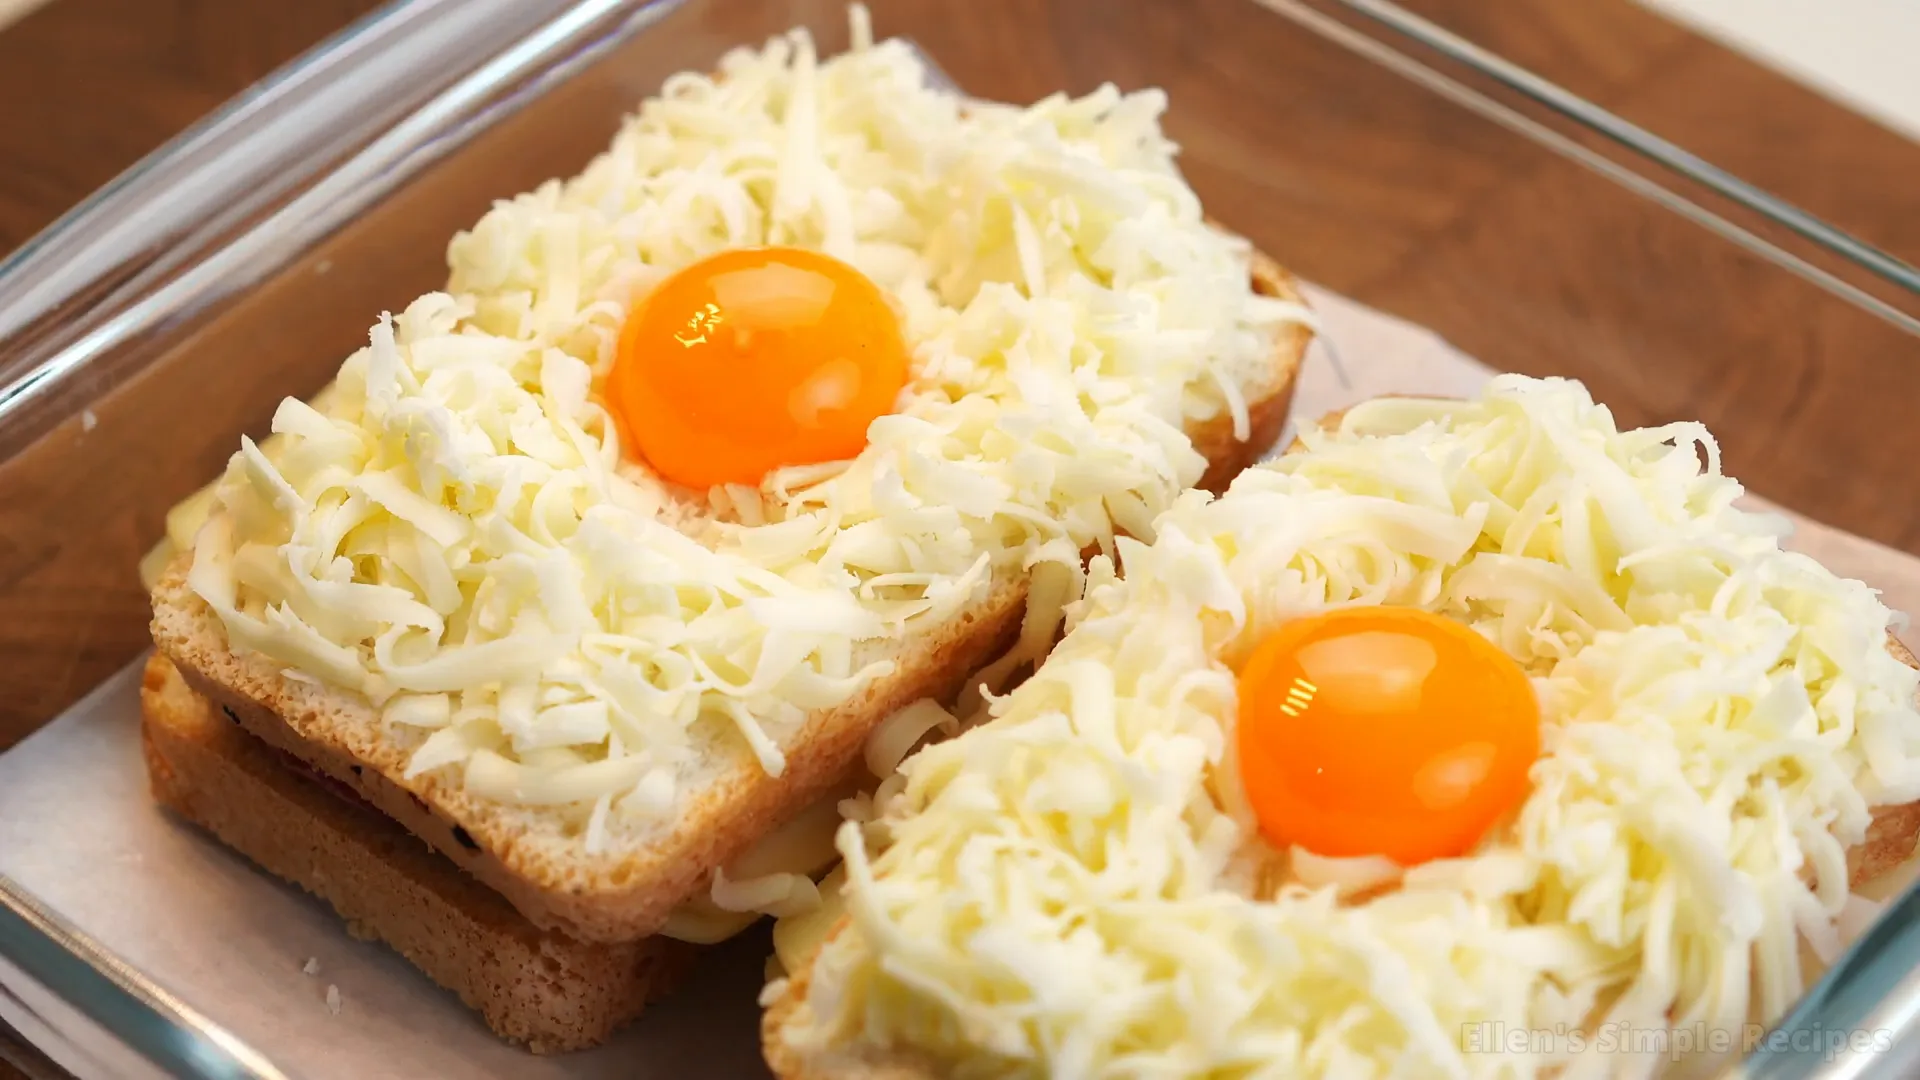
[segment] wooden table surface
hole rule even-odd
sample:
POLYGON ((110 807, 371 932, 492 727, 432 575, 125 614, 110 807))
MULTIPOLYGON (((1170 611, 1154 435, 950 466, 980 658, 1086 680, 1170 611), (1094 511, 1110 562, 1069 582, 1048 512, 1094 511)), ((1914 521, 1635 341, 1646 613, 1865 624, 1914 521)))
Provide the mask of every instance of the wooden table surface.
MULTIPOLYGON (((1212 210, 1315 281, 1434 327, 1488 362, 1521 370, 1578 374, 1629 423, 1709 417, 1736 474, 1773 499, 1892 545, 1920 551, 1920 505, 1902 463, 1920 458, 1920 425, 1906 420, 1920 393, 1920 353, 1914 339, 1798 285, 1683 223, 1609 191, 1591 175, 1443 104, 1414 101, 1392 75, 1338 72, 1337 84, 1302 92, 1326 50, 1245 0, 1054 2, 1046 18, 1051 34, 1009 33, 994 12, 1017 0, 965 6, 901 0, 874 5, 881 31, 909 27, 969 89, 1022 100, 1062 87, 1081 91, 1106 78, 1168 86, 1187 171, 1212 210)), ((1409 6, 1912 262, 1920 258, 1920 148, 1748 60, 1622 0, 1418 0, 1409 6)), ((0 35, 0 253, 15 247, 178 130, 376 4, 371 0, 260 3, 241 0, 57 0, 0 35)), ((171 499, 204 478, 181 467, 142 475, 144 490, 89 517, 127 519, 111 542, 59 537, 38 506, 0 506, 0 748, 10 745, 140 650, 144 626, 131 560, 158 531, 156 485, 171 499)))

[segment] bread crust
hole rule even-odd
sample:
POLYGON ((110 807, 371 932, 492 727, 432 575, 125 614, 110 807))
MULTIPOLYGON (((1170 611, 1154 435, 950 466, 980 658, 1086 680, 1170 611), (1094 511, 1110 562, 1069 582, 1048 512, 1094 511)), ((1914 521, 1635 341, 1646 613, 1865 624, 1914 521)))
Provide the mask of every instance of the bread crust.
MULTIPOLYGON (((761 1024, 763 1055, 778 1080, 937 1080, 943 1074, 936 1063, 915 1052, 854 1045, 804 1053, 791 1045, 783 1035, 790 1027, 807 1026, 811 1020, 809 989, 813 966, 811 960, 799 971, 790 973, 787 987, 764 1011, 761 1024)), ((1912 859, 1920 845, 1920 801, 1875 808, 1865 839, 1847 852, 1850 886, 1854 891, 1894 871, 1912 859)), ((1920 670, 1920 659, 1889 632, 1887 650, 1908 667, 1920 670)), ((1339 424, 1345 409, 1323 415, 1315 425, 1324 428, 1339 424)), ((844 915, 828 936, 832 938, 845 931, 849 922, 844 915)), ((1304 448, 1298 437, 1288 447, 1289 454, 1304 448)))
MULTIPOLYGON (((950 699, 967 676, 1012 645, 1025 609, 1027 581, 1020 576, 996 581, 985 601, 892 655, 897 669, 846 703, 810 715, 788 751, 785 775, 768 777, 745 748, 736 748, 723 776, 700 791, 661 835, 629 850, 589 857, 563 838, 535 835, 525 814, 467 794, 458 782, 432 776, 404 779, 408 751, 378 737, 378 718, 363 700, 292 678, 265 657, 231 652, 218 619, 185 584, 190 555, 181 556, 155 588, 153 638, 195 691, 232 715, 247 731, 347 787, 510 901, 532 924, 590 941, 623 942, 650 935, 721 866, 842 782, 872 728, 893 711, 919 698, 950 699)), ((1209 464, 1202 483, 1217 490, 1269 449, 1285 423, 1297 372, 1312 332, 1291 323, 1276 333, 1266 385, 1248 403, 1250 438, 1235 439, 1231 418, 1223 415, 1197 426, 1191 435, 1209 464)), ((1269 258, 1255 254, 1250 271, 1260 295, 1301 301, 1295 281, 1269 258)))
POLYGON ((582 943, 528 924, 503 898, 475 881, 377 811, 301 772, 268 745, 246 734, 195 693, 166 658, 156 653, 146 665, 141 692, 143 748, 155 799, 267 870, 331 904, 355 936, 383 941, 475 1010, 498 1035, 543 1054, 596 1046, 674 985, 688 967, 695 948, 663 938, 613 945, 582 943))

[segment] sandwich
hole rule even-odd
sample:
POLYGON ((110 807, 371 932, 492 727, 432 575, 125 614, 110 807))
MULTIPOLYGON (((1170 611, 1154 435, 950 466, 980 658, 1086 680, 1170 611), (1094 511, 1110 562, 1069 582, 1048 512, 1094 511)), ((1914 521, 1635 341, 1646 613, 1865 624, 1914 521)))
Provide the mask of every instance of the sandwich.
POLYGON ((1623 432, 1577 382, 1500 375, 1474 400, 1373 399, 1302 433, 1287 454, 1242 473, 1223 497, 1188 492, 1154 523, 1154 541, 1119 540, 1118 569, 1097 558, 1056 649, 976 727, 918 751, 841 825, 842 873, 819 910, 776 925, 781 976, 767 985, 763 1049, 783 1080, 939 1077, 1647 1077, 1718 1062, 1752 1048, 1874 911, 1854 890, 1911 859, 1920 827, 1920 676, 1875 591, 1782 548, 1783 520, 1742 510, 1710 434, 1693 422, 1623 432))
POLYGON ((798 914, 819 902, 815 878, 831 861, 834 811, 887 718, 1007 680, 1049 648, 1090 553, 1112 553, 1197 484, 1222 485, 1278 437, 1312 320, 1290 277, 1203 214, 1160 130, 1161 95, 1103 90, 1023 108, 968 100, 938 88, 904 42, 874 43, 858 8, 850 52, 822 60, 801 31, 669 80, 580 175, 503 202, 450 244, 448 285, 381 319, 319 397, 282 402, 267 440, 244 439, 223 476, 169 517, 171 541, 151 557, 155 654, 146 691, 146 750, 159 799, 275 873, 315 892, 477 1007, 499 1033, 546 1050, 592 1045, 685 966, 675 942, 711 943, 765 914, 798 914))

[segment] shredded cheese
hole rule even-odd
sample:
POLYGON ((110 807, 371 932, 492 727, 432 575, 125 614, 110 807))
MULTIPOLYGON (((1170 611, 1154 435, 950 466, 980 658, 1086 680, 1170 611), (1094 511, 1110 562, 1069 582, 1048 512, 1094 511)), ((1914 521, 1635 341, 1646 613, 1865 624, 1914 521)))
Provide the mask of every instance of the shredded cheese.
MULTIPOLYGON (((1304 433, 1305 450, 1244 474, 1223 499, 1190 492, 1159 520, 1153 545, 1121 541, 1125 580, 1101 574, 1052 657, 978 728, 909 757, 883 798, 841 830, 850 928, 822 948, 810 976, 810 1023, 786 1034, 799 1047, 858 1042, 919 1051, 962 1075, 981 1077, 1648 1076, 1667 1066, 1674 1044, 1577 1038, 1580 1032, 1717 1028, 1737 1051, 1745 1023, 1775 1020, 1804 989, 1799 942, 1831 956, 1843 923, 1864 917, 1849 893, 1844 851, 1864 838, 1873 807, 1920 798, 1920 729, 1915 674, 1887 651, 1890 614, 1869 588, 1780 549, 1780 521, 1735 509, 1739 486, 1720 473, 1716 445, 1696 424, 1622 432, 1577 383, 1502 375, 1474 402, 1381 400, 1351 410, 1336 430, 1304 433), (1298 858, 1278 880, 1258 868, 1281 863, 1244 812, 1228 755, 1237 664, 1268 629, 1302 614, 1348 604, 1405 604, 1449 614, 1500 644, 1532 675, 1543 702, 1544 748, 1523 807, 1469 856, 1398 870, 1298 858), (1522 1033, 1529 1053, 1490 1053, 1473 1034, 1522 1033)), ((820 939, 819 918, 796 920, 786 964, 820 939)))
MULTIPOLYGON (((823 62, 800 31, 722 59, 717 76, 675 75, 580 175, 501 203, 449 246, 449 286, 380 321, 320 402, 283 404, 267 445, 244 444, 215 490, 207 523, 192 534, 191 588, 219 615, 234 649, 264 654, 294 673, 363 696, 382 714, 382 736, 412 750, 409 777, 440 775, 504 803, 581 807, 590 851, 672 811, 676 776, 720 741, 738 740, 774 776, 786 767, 782 746, 810 710, 837 705, 892 669, 884 646, 951 618, 1005 577, 1055 562, 1071 587, 1083 548, 1112 547, 1115 528, 1144 528, 1204 467, 1182 430, 1197 418, 1246 412, 1233 390, 1259 369, 1278 327, 1307 313, 1250 291, 1248 245, 1206 226, 1157 126, 1163 98, 1110 89, 1021 108, 968 101, 935 88, 906 44, 870 44, 857 11, 854 51, 823 62), (763 243, 814 247, 856 265, 897 299, 914 358, 911 385, 854 461, 777 472, 761 487, 675 492, 626 455, 597 395, 629 304, 670 270, 719 250, 763 243)), ((736 880, 713 896, 737 907, 753 889, 736 880)))

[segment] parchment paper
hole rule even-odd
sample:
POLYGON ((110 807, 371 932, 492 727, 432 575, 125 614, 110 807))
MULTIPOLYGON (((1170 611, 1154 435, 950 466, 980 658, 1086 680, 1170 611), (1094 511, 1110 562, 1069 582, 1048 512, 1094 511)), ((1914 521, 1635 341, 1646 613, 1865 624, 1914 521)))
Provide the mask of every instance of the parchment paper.
MULTIPOLYGON (((137 663, 0 760, 0 869, 118 956, 242 1039, 294 1078, 493 1077, 760 1078, 756 998, 767 948, 763 931, 709 953, 694 981, 607 1046, 587 1054, 536 1058, 501 1044, 457 1001, 381 946, 351 939, 329 909, 156 810, 150 801, 137 741, 137 663), (330 985, 339 987, 338 1016, 325 1003, 330 985), (319 961, 318 974, 302 973, 310 957, 319 961)), ((1323 346, 1310 356, 1296 397, 1295 416, 1308 419, 1382 393, 1470 394, 1489 372, 1425 331, 1323 292, 1312 293, 1338 366, 1323 346)), ((38 992, 1 964, 0 1014, 83 1076, 124 1076, 110 1045, 40 996, 38 1018, 22 1014, 38 992)), ((1801 523, 1793 543, 1840 573, 1876 584, 1896 610, 1920 610, 1920 560, 1813 523, 1801 523)))

